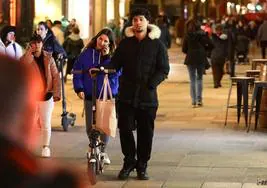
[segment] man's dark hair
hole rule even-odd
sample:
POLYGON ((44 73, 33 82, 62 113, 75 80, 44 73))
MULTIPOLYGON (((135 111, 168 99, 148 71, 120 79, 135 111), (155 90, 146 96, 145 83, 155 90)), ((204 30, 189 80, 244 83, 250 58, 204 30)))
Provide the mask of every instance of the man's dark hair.
POLYGON ((60 24, 61 26, 62 22, 58 20, 55 20, 53 23, 53 25, 57 25, 60 24))
POLYGON ((143 16, 149 21, 151 21, 151 15, 149 10, 144 8, 136 8, 132 10, 130 14, 130 21, 132 21, 132 19, 136 16, 143 16))

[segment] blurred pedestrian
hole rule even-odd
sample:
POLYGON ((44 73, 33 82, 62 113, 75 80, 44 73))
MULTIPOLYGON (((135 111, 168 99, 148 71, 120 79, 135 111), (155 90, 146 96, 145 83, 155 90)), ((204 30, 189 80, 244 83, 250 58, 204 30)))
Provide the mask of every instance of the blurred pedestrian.
POLYGON ((190 19, 186 24, 186 32, 182 48, 183 53, 185 53, 186 57, 184 63, 187 67, 189 73, 190 83, 190 92, 192 103, 192 107, 194 108, 198 106, 201 107, 203 104, 203 98, 202 94, 203 86, 203 74, 205 69, 205 65, 209 63, 207 59, 207 50, 213 48, 211 41, 208 36, 200 27, 200 22, 194 19, 190 19))
POLYGON ((72 73, 71 72, 73 67, 73 65, 84 46, 83 40, 81 39, 79 34, 80 32, 79 28, 76 27, 72 29, 72 32, 67 38, 64 42, 63 44, 63 48, 64 48, 67 54, 68 59, 67 63, 67 67, 66 72, 64 79, 64 80, 66 84, 67 78, 67 76, 72 73))
POLYGON ((21 46, 16 42, 16 27, 12 26, 7 26, 2 29, 0 43, 0 53, 6 54, 7 55, 16 59, 19 59, 22 55, 23 51, 21 46))
POLYGON ((51 133, 51 124, 52 114, 54 107, 54 102, 61 100, 61 85, 59 73, 57 69, 56 65, 51 53, 43 51, 43 45, 42 38, 38 35, 34 35, 31 40, 29 47, 24 54, 21 59, 22 62, 30 64, 35 68, 35 70, 41 74, 42 82, 45 88, 42 90, 42 94, 37 104, 36 111, 36 115, 37 121, 41 128, 42 132, 42 157, 50 157, 51 155, 50 147, 51 133))
POLYGON ((79 188, 88 187, 80 172, 72 167, 71 168, 65 167, 57 162, 50 161, 44 161, 37 158, 34 153, 37 141, 35 118, 35 111, 37 102, 40 97, 40 89, 43 89, 40 74, 28 63, 22 63, 7 56, 0 55, 0 86, 2 90, 0 93, 0 114, 1 118, 0 129, 0 180, 1 178, 0 187, 11 188, 50 188, 55 187, 60 188, 79 188))

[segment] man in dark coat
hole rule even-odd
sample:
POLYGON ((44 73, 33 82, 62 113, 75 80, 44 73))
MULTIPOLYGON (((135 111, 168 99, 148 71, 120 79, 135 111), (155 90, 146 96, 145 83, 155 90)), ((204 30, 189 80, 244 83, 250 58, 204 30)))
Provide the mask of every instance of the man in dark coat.
POLYGON ((119 95, 118 126, 120 130, 120 137, 122 152, 124 155, 124 164, 118 176, 119 179, 123 180, 127 179, 131 171, 135 168, 137 169, 137 175, 138 179, 143 180, 149 179, 147 172, 147 162, 149 161, 152 148, 152 144, 154 129, 154 123, 158 106, 157 87, 164 79, 166 79, 169 72, 169 67, 168 56, 166 48, 159 39, 160 35, 160 31, 157 26, 149 24, 150 14, 148 10, 141 8, 132 11, 130 19, 132 23, 131 27, 125 29, 126 38, 122 40, 113 57, 112 56, 111 64, 118 70, 122 69, 122 74, 120 78, 119 95), (137 146, 136 148, 133 132, 135 125, 137 130, 137 146))

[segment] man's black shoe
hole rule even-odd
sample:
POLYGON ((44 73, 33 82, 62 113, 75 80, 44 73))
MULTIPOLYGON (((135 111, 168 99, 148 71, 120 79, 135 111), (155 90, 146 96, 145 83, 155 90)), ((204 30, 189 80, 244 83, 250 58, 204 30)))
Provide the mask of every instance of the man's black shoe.
POLYGON ((136 167, 136 163, 128 164, 124 163, 123 167, 119 173, 118 175, 118 179, 122 180, 126 180, 129 176, 132 170, 133 171, 136 167))
POLYGON ((143 170, 138 169, 137 172, 137 178, 140 180, 149 180, 149 177, 147 173, 146 169, 141 169, 143 170))

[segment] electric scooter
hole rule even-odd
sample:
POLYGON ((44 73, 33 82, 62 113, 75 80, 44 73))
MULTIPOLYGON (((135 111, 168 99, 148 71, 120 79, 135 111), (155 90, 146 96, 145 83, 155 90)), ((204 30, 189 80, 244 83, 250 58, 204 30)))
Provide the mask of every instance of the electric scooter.
POLYGON ((61 120, 61 124, 63 128, 64 131, 68 131, 68 129, 69 125, 73 126, 75 125, 76 115, 77 114, 67 112, 66 107, 66 103, 65 90, 64 86, 65 86, 64 82, 64 78, 63 67, 64 63, 68 60, 62 58, 58 58, 57 61, 58 64, 60 68, 61 79, 62 93, 62 109, 61 120))

